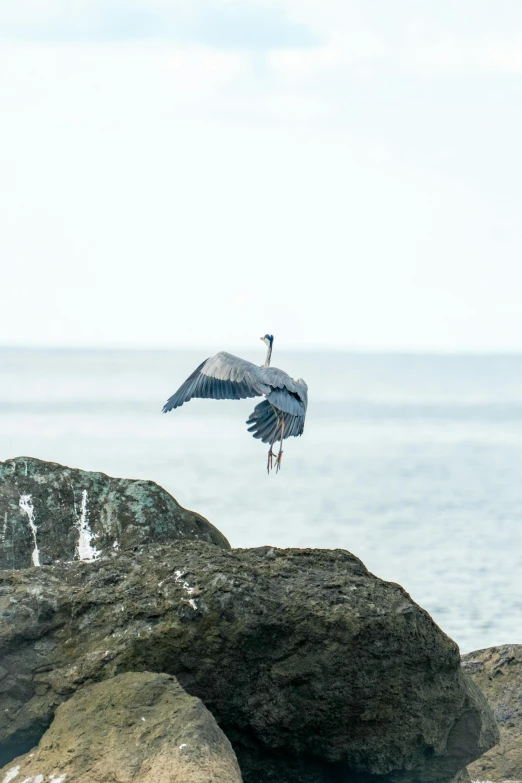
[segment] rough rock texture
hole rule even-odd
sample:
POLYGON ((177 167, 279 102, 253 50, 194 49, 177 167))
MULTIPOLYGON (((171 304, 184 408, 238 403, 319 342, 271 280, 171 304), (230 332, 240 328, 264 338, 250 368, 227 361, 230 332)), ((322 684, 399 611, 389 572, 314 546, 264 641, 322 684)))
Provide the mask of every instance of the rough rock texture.
POLYGON ((469 768, 472 779, 482 781, 514 781, 522 783, 522 645, 505 645, 472 652, 463 657, 462 666, 471 676, 484 693, 493 710, 500 729, 500 744, 484 755, 469 768))
POLYGON ((468 769, 464 769, 453 779, 451 783, 471 783, 471 779, 467 770, 468 769))
POLYGON ((230 743, 200 700, 187 695, 175 679, 164 674, 150 673, 126 673, 104 682, 84 687, 58 708, 53 722, 42 738, 37 749, 16 759, 0 771, 0 781, 10 774, 15 782, 41 775, 46 782, 52 779, 77 783, 194 783, 241 783, 240 771, 230 743))
POLYGON ((101 473, 86 472, 31 458, 22 457, 0 463, 0 569, 14 569, 49 564, 54 561, 89 560, 117 549, 129 549, 148 542, 178 539, 195 539, 229 548, 227 539, 204 518, 194 512, 183 509, 176 500, 154 482, 113 478, 101 473))
POLYGON ((102 680, 126 671, 160 671, 175 675, 188 692, 201 698, 235 746, 246 783, 320 783, 357 780, 402 783, 444 783, 497 741, 497 729, 483 695, 461 669, 458 648, 400 586, 377 579, 353 554, 339 550, 279 550, 268 547, 230 551, 204 543, 177 541, 89 563, 78 562, 0 573, 0 740, 3 744, 4 764, 36 744, 51 722, 56 707, 84 683, 102 680))

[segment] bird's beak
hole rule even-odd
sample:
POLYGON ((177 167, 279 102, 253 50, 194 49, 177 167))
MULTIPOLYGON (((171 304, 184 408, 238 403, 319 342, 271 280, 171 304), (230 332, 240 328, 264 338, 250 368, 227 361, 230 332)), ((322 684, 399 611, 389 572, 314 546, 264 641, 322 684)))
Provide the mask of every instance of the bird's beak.
POLYGON ((260 337, 260 340, 263 341, 264 341, 264 337, 260 337))

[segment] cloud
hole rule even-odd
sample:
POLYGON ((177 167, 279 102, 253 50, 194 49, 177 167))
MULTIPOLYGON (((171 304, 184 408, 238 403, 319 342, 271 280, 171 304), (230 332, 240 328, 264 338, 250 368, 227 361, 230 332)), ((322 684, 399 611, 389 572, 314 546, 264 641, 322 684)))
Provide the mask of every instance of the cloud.
POLYGON ((235 2, 221 3, 208 3, 191 25, 191 33, 195 40, 213 46, 230 48, 275 49, 291 47, 308 47, 318 43, 318 38, 309 27, 298 22, 294 23, 289 21, 281 4, 271 3, 262 4, 254 2, 246 3, 242 0, 236 0, 235 2))
POLYGON ((0 0, 0 35, 3 40, 51 42, 77 41, 88 42, 147 41, 161 40, 185 44, 198 44, 224 48, 265 49, 308 46, 316 43, 316 37, 309 27, 297 21, 290 21, 281 2, 268 2, 261 0, 193 0, 189 3, 172 3, 165 0, 49 0, 20 0, 15 4, 0 0))
POLYGON ((501 15, 493 0, 460 0, 457 6, 448 0, 433 4, 413 4, 408 0, 364 2, 360 0, 251 0, 191 0, 185 3, 173 3, 169 0, 16 0, 0 0, 0 38, 5 41, 60 42, 163 42, 180 46, 266 52, 271 58, 270 67, 274 75, 292 82, 325 80, 336 84, 353 76, 365 79, 379 72, 385 77, 391 73, 417 72, 428 76, 477 71, 519 73, 522 69, 522 5, 516 0, 504 0, 501 15))
POLYGON ((299 51, 287 47, 285 51, 275 52, 271 56, 272 63, 281 76, 293 79, 330 79, 340 83, 347 75, 355 72, 366 76, 379 70, 386 77, 393 73, 404 75, 408 71, 427 76, 469 73, 519 73, 522 69, 522 5, 516 0, 504 0, 500 14, 498 5, 491 0, 459 0, 458 4, 444 0, 434 4, 413 4, 408 0, 398 0, 393 3, 383 0, 367 3, 357 0, 322 0, 320 5, 313 0, 282 0, 289 19, 312 29, 321 42, 317 47, 299 51))
POLYGON ((521 245, 519 232, 522 114, 519 109, 517 75, 522 71, 519 13, 501 19, 485 1, 436 4, 350 0, 194 0, 190 2, 95 0, 0 0, 0 29, 13 41, 0 47, 0 211, 4 216, 0 247, 8 274, 0 298, 1 340, 100 342, 205 340, 217 324, 223 337, 233 341, 240 313, 246 331, 271 328, 296 343, 312 333, 317 341, 377 345, 389 331, 390 344, 405 345, 414 322, 419 346, 480 344, 519 345, 522 322, 506 322, 499 310, 515 312, 521 245), (27 318, 19 319, 19 300, 11 294, 24 289, 27 318), (498 307, 498 318, 484 320, 482 313, 498 307), (79 310, 96 313, 96 318, 77 318, 79 310))

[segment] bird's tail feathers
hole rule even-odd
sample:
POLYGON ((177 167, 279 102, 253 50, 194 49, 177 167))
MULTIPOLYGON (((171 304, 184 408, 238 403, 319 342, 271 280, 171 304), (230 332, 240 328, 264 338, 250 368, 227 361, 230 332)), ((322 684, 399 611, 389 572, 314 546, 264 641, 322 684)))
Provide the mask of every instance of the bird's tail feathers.
POLYGON ((297 436, 302 434, 304 426, 304 417, 294 416, 279 410, 272 405, 267 399, 257 405, 247 421, 248 431, 252 433, 253 437, 259 439, 264 443, 273 443, 291 436, 297 436))

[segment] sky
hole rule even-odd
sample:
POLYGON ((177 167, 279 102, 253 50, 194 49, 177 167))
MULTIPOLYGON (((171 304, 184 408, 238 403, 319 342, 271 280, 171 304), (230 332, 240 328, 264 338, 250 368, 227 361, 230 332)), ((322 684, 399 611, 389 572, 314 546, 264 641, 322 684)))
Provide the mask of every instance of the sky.
POLYGON ((280 347, 434 351, 522 351, 522 3, 504 0, 215 0, 0 0, 0 344, 37 346, 176 347, 252 345, 265 332, 274 333, 280 347))

